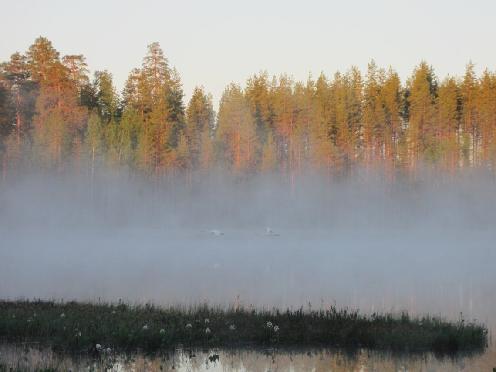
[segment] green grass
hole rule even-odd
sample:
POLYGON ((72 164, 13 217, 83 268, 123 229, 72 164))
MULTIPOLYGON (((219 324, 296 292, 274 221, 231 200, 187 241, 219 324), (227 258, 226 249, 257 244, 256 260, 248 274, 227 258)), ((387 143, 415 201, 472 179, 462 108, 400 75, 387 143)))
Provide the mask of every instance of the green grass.
POLYGON ((365 348, 396 351, 432 351, 442 353, 451 353, 483 350, 487 345, 487 328, 483 325, 464 321, 450 322, 434 317, 413 318, 404 313, 397 315, 383 314, 361 315, 356 311, 331 309, 323 311, 288 310, 284 311, 273 310, 226 309, 209 307, 205 305, 187 308, 162 308, 151 305, 135 306, 124 304, 97 304, 93 303, 37 301, 0 301, 0 341, 17 343, 32 342, 51 347, 58 351, 98 353, 109 347, 113 351, 136 352, 151 352, 174 349, 179 346, 195 348, 230 347, 324 347, 365 348), (97 351, 96 344, 103 346, 97 351))

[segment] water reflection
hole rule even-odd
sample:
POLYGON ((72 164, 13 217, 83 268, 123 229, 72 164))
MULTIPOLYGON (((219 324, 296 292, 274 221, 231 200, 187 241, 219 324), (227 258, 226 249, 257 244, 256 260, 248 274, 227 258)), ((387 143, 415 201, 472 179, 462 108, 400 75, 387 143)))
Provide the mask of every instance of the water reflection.
POLYGON ((364 350, 351 353, 338 350, 313 350, 301 351, 273 350, 216 350, 190 351, 178 350, 172 353, 150 356, 138 355, 104 355, 94 358, 86 356, 70 356, 58 355, 47 349, 40 350, 32 345, 1 345, 0 350, 0 370, 11 370, 34 371, 50 369, 64 371, 132 371, 136 372, 147 371, 241 371, 252 372, 287 371, 313 371, 317 372, 332 371, 337 372, 354 371, 491 371, 496 365, 496 348, 490 347, 485 353, 476 355, 459 355, 455 357, 440 357, 431 353, 421 354, 395 354, 364 350))

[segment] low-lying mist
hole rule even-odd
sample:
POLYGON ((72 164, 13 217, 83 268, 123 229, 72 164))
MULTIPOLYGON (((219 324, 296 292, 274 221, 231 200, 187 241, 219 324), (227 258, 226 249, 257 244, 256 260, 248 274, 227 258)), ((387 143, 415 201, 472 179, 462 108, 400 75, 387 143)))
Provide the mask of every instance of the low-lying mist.
POLYGON ((291 183, 288 176, 280 174, 239 178, 218 172, 151 179, 116 171, 99 172, 93 178, 86 175, 26 174, 9 183, 0 184, 0 224, 10 229, 25 228, 67 228, 88 229, 133 228, 140 227, 173 230, 180 228, 264 228, 268 226, 294 229, 381 228, 388 230, 393 227, 424 228, 456 227, 461 228, 492 229, 496 214, 496 178, 488 173, 467 170, 464 174, 449 177, 427 172, 420 173, 414 178, 397 176, 395 181, 381 173, 361 171, 351 176, 333 178, 311 173, 294 177, 291 183))
POLYGON ((287 175, 256 176, 241 179, 218 172, 171 177, 151 181, 135 175, 101 170, 93 176, 25 174, 0 186, 0 298, 36 298, 144 302, 185 305, 206 302, 220 305, 322 307, 331 305, 355 307, 365 312, 407 310, 416 314, 430 312, 456 318, 461 311, 467 318, 493 322, 496 311, 495 231, 496 211, 495 178, 489 173, 472 171, 450 177, 425 171, 414 177, 391 179, 380 173, 362 170, 352 176, 336 178, 313 174, 299 175, 290 182, 287 175))

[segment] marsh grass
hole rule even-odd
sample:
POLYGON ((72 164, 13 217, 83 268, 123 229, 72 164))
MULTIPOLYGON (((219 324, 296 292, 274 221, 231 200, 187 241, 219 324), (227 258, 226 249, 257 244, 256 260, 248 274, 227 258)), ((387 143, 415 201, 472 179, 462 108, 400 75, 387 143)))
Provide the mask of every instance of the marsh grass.
POLYGON ((487 345, 487 330, 484 325, 462 320, 449 322, 438 317, 428 316, 413 318, 406 314, 379 314, 363 315, 353 310, 331 308, 327 310, 258 310, 242 308, 223 308, 204 305, 188 307, 174 307, 164 308, 151 305, 142 305, 41 301, 0 301, 0 341, 11 343, 28 343, 49 346, 58 351, 78 353, 85 352, 96 355, 116 352, 153 352, 181 347, 186 348, 315 347, 364 348, 404 352, 429 351, 446 354, 459 352, 482 351, 487 345))

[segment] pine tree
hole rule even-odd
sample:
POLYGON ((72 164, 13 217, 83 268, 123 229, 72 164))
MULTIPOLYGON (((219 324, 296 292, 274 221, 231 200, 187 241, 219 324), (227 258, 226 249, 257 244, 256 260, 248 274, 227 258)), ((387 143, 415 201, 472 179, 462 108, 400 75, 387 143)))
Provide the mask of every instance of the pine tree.
POLYGON ((409 105, 409 125, 407 133, 408 153, 411 168, 415 169, 418 162, 426 149, 430 146, 433 133, 435 114, 436 110, 437 86, 437 82, 432 67, 428 66, 426 62, 422 62, 416 68, 411 78, 408 82, 409 95, 408 99, 409 105))
POLYGON ((5 90, 4 104, 9 108, 3 113, 8 117, 9 125, 8 133, 14 129, 15 137, 15 144, 19 147, 21 143, 29 134, 31 127, 32 118, 34 114, 35 99, 37 92, 37 85, 31 78, 29 69, 27 63, 26 57, 18 53, 14 53, 11 57, 9 62, 5 63, 0 66, 0 73, 2 76, 2 85, 5 90))
POLYGON ((396 163, 400 161, 398 152, 398 147, 401 140, 402 133, 401 106, 401 83, 398 74, 390 68, 388 71, 382 84, 381 92, 382 104, 384 111, 384 124, 383 139, 385 154, 386 167, 389 173, 395 167, 396 163))
POLYGON ((179 139, 183 134, 184 126, 184 115, 183 94, 179 76, 174 69, 170 69, 167 61, 158 43, 153 43, 148 46, 148 52, 143 61, 142 68, 133 70, 127 81, 123 96, 124 100, 124 111, 131 109, 139 113, 141 120, 139 127, 137 151, 138 162, 143 169, 156 174, 162 173, 173 167, 176 162, 177 155, 176 150, 179 139))
POLYGON ((114 89, 112 74, 106 70, 104 71, 99 71, 95 72, 95 76, 93 84, 96 98, 96 105, 100 118, 106 125, 116 118, 118 109, 119 102, 115 88, 114 89))
POLYGON ((286 75, 270 79, 265 71, 248 78, 245 89, 232 83, 223 93, 216 121, 211 98, 202 88, 196 87, 186 109, 183 103, 183 90, 179 74, 169 63, 158 43, 150 44, 140 68, 131 71, 120 100, 113 85, 112 76, 108 71, 97 72, 91 84, 84 55, 61 56, 47 38, 38 37, 25 55, 15 52, 7 62, 0 64, 0 149, 3 173, 21 166, 21 160, 40 159, 43 164, 61 169, 64 164, 77 169, 80 155, 86 153, 91 160, 92 169, 103 159, 108 167, 125 165, 153 175, 173 174, 175 169, 188 174, 198 168, 205 170, 222 165, 238 174, 281 170, 293 181, 307 163, 328 173, 352 170, 360 161, 367 166, 384 166, 388 175, 393 176, 396 168, 407 166, 413 172, 422 161, 454 171, 461 166, 487 166, 493 168, 496 160, 496 75, 486 70, 479 78, 475 73, 473 64, 469 63, 461 81, 449 76, 439 86, 432 67, 422 61, 403 87, 397 73, 390 68, 386 71, 371 61, 364 80, 356 67, 344 74, 337 72, 330 81, 323 73, 316 81, 298 82, 286 75))
MULTIPOLYGON (((53 78, 52 70, 59 67, 60 63, 60 57, 59 53, 48 39, 43 37, 38 37, 30 47, 26 55, 31 77, 35 81, 43 83, 53 78)), ((67 73, 65 77, 67 78, 67 73)))
POLYGON ((27 56, 27 62, 32 78, 39 84, 39 93, 36 100, 36 113, 33 120, 33 135, 37 154, 48 165, 56 165, 60 168, 66 155, 76 154, 76 162, 79 154, 86 121, 86 110, 79 105, 80 101, 76 84, 70 77, 70 72, 60 61, 59 54, 48 40, 44 38, 38 38, 28 51, 27 56))
POLYGON ((282 75, 278 80, 276 85, 273 88, 273 93, 274 130, 277 139, 279 158, 281 162, 281 169, 283 169, 291 174, 295 169, 295 137, 298 111, 293 93, 293 81, 289 76, 282 75))
POLYGON ((471 62, 467 65, 464 78, 461 86, 462 108, 462 127, 464 136, 470 142, 469 149, 469 156, 466 160, 472 165, 475 165, 479 162, 477 158, 479 137, 479 128, 477 114, 477 106, 476 102, 478 94, 479 85, 474 70, 474 66, 471 62))
POLYGON ((294 99, 297 110, 296 123, 293 142, 294 156, 294 169, 299 173, 311 159, 310 140, 311 134, 312 120, 314 113, 314 104, 315 84, 310 75, 306 83, 296 82, 294 89, 294 99))
POLYGON ((269 133, 273 128, 274 113, 273 112, 272 101, 273 95, 271 91, 271 84, 267 72, 263 72, 254 75, 248 79, 246 86, 245 93, 250 109, 251 113, 256 124, 257 135, 259 143, 264 143, 269 133))
POLYGON ((440 84, 439 89, 438 105, 436 125, 436 142, 444 161, 445 165, 452 171, 458 166, 459 158, 458 143, 459 125, 460 111, 459 113, 460 99, 460 95, 458 85, 454 78, 448 77, 440 84))
POLYGON ((139 113, 131 107, 130 107, 125 110, 119 123, 121 144, 120 150, 121 152, 121 162, 129 167, 134 168, 137 166, 137 154, 138 142, 140 134, 141 120, 139 113))
POLYGON ((371 61, 368 66, 366 81, 364 85, 363 123, 362 130, 362 139, 363 159, 366 166, 383 157, 382 150, 382 146, 384 142, 386 117, 383 108, 383 99, 384 71, 378 68, 374 61, 371 61))
POLYGON ((357 67, 353 67, 346 76, 344 82, 345 84, 344 88, 346 92, 345 100, 346 114, 346 120, 343 126, 341 126, 338 136, 338 143, 342 151, 343 160, 345 169, 350 169, 354 162, 357 145, 359 138, 360 126, 362 119, 362 96, 363 86, 361 74, 357 67))
POLYGON ((485 164, 493 164, 496 159, 496 144, 495 140, 496 122, 496 75, 490 72, 486 69, 483 73, 480 81, 480 85, 476 103, 480 130, 481 144, 482 152, 481 157, 485 164))
POLYGON ((312 127, 310 133, 310 159, 316 168, 324 168, 326 173, 330 175, 337 156, 337 151, 333 137, 333 123, 335 115, 335 110, 333 107, 333 93, 330 84, 324 74, 321 74, 315 84, 313 103, 312 127))
POLYGON ((187 140, 190 151, 191 165, 196 168, 198 166, 203 144, 203 140, 209 141, 209 135, 214 130, 214 113, 211 96, 206 94, 202 87, 196 87, 194 90, 186 111, 186 117, 185 136, 187 140), (205 133, 209 134, 206 137, 204 134, 205 133))
POLYGON ((169 124, 171 127, 168 140, 168 145, 174 148, 178 145, 178 138, 183 135, 185 124, 185 110, 183 100, 184 95, 179 74, 175 69, 172 69, 171 78, 167 86, 168 119, 169 124))
POLYGON ((123 131, 120 126, 118 109, 119 104, 119 100, 114 87, 112 75, 107 71, 97 71, 95 74, 92 89, 95 95, 95 110, 98 114, 101 123, 104 140, 103 146, 104 146, 107 159, 110 163, 117 164, 121 164, 123 153, 123 131))
POLYGON ((83 104, 84 99, 83 94, 88 91, 90 83, 88 75, 89 71, 84 55, 67 55, 62 58, 62 64, 67 68, 68 72, 68 78, 75 86, 80 99, 79 103, 83 104))
POLYGON ((216 135, 216 139, 219 156, 222 162, 237 173, 244 172, 253 172, 256 164, 257 145, 256 136, 256 126, 251 114, 248 103, 240 87, 234 84, 230 84, 225 90, 220 102, 216 135))

